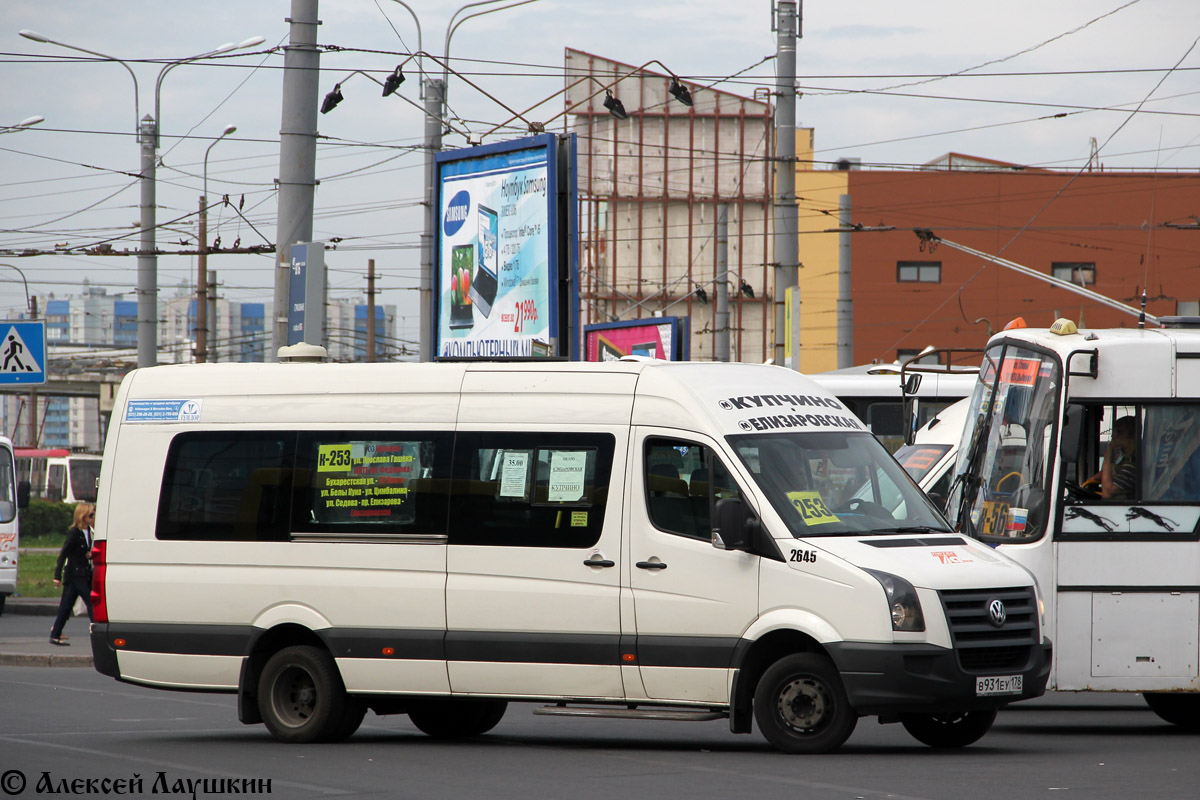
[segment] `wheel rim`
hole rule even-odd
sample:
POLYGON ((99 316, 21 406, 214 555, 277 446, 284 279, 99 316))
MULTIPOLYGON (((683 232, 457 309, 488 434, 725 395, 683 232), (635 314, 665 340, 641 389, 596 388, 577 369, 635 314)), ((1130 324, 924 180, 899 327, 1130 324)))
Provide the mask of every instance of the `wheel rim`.
POLYGON ((272 693, 272 701, 279 721, 290 727, 300 727, 309 721, 315 712, 318 701, 317 688, 311 675, 304 669, 297 667, 287 667, 275 680, 272 693))
POLYGON ((821 682, 811 676, 793 678, 783 688, 778 697, 777 710, 778 716, 785 726, 798 733, 810 733, 824 725, 833 709, 834 701, 827 687, 821 682))

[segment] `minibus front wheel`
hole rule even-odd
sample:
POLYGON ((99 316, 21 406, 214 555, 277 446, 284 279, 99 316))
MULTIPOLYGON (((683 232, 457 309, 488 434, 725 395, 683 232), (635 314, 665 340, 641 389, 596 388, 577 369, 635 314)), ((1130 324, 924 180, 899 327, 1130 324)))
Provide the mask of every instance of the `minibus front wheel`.
POLYGON ((845 742, 856 727, 858 716, 851 706, 836 667, 827 657, 813 653, 798 653, 783 657, 767 669, 757 685, 753 702, 755 719, 765 739, 781 751, 797 754, 814 754, 831 752, 845 742))
POLYGON ((362 701, 347 695, 335 662, 328 652, 320 647, 302 645, 283 648, 271 656, 264 667, 259 681, 257 697, 262 719, 271 734, 278 740, 291 743, 332 742, 346 739, 359 727, 367 709, 362 701))

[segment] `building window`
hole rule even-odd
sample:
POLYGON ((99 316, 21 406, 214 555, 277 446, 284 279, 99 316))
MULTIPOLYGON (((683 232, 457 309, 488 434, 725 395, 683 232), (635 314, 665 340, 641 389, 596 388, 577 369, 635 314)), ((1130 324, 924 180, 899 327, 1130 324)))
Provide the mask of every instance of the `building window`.
POLYGON ((918 282, 941 283, 941 261, 898 261, 897 266, 897 282, 918 282))
POLYGON ((1200 301, 1192 300, 1178 300, 1176 303, 1176 316, 1200 316, 1200 301))
POLYGON ((1051 276, 1081 286, 1094 285, 1096 275, 1095 264, 1091 262, 1053 262, 1051 266, 1051 276))

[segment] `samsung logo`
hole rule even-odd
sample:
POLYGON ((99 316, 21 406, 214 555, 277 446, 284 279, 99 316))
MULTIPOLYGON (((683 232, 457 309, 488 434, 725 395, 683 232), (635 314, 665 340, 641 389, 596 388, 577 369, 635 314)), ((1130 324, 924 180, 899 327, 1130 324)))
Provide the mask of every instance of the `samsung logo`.
POLYGON ((470 196, 468 191, 462 189, 450 201, 445 211, 443 223, 443 232, 446 237, 452 236, 459 231, 467 219, 470 206, 470 196))

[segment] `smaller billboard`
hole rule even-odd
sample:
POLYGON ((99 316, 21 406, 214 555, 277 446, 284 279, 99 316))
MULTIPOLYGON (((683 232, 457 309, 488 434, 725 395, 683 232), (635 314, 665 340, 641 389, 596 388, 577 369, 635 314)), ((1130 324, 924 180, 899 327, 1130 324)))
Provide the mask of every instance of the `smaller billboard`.
POLYGON ((291 261, 290 265, 287 345, 294 345, 301 342, 325 346, 325 293, 326 271, 324 260, 325 243, 321 242, 295 243, 291 249, 291 261))
POLYGON ((689 342, 688 317, 656 317, 656 318, 594 324, 585 326, 585 360, 591 362, 619 360, 622 356, 635 355, 674 361, 686 361, 689 357, 689 342))

